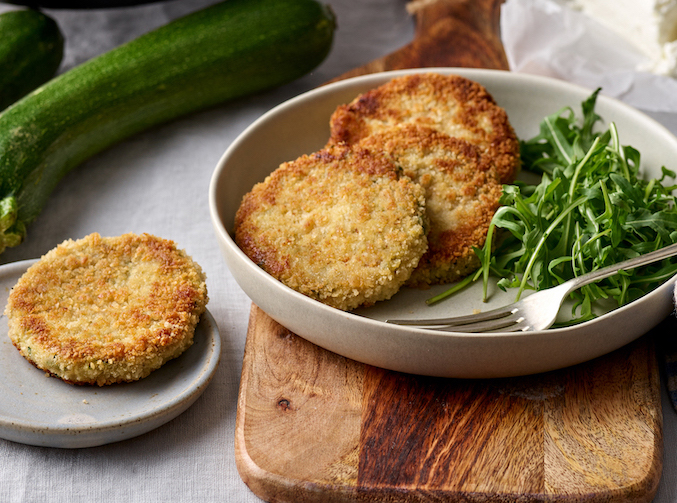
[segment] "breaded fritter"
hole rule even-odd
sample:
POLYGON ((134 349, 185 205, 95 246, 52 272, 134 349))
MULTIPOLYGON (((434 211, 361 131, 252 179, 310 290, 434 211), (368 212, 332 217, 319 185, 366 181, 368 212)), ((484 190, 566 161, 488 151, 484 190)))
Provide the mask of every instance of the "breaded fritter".
POLYGON ((472 246, 483 247, 490 222, 498 206, 502 191, 502 185, 491 170, 491 163, 478 147, 463 139, 453 138, 427 127, 407 125, 391 128, 364 138, 358 145, 382 152, 391 157, 404 174, 425 188, 426 212, 429 219, 428 250, 406 284, 413 286, 420 286, 453 282, 475 270, 480 264, 472 246))
POLYGON ((204 274, 199 266, 182 250, 178 250, 173 242, 145 234, 103 238, 96 233, 75 241, 69 239, 46 254, 26 271, 11 291, 5 311, 9 326, 9 337, 24 357, 37 367, 70 383, 105 385, 141 379, 182 353, 192 345, 195 328, 208 300, 204 274))
POLYGON ((478 147, 483 154, 487 155, 498 178, 503 183, 512 183, 519 168, 519 143, 505 111, 495 103, 493 98, 482 85, 460 76, 431 73, 419 73, 395 78, 386 83, 355 98, 351 103, 339 106, 332 115, 330 121, 331 135, 329 143, 334 144, 340 143, 355 144, 367 136, 381 132, 395 126, 409 124, 430 127, 449 136, 465 140, 478 147))
POLYGON ((408 178, 401 176, 393 163, 383 155, 365 149, 336 145, 283 164, 245 196, 236 215, 235 239, 240 248, 259 266, 289 287, 335 308, 347 310, 390 298, 409 277, 427 248, 424 190, 408 178))

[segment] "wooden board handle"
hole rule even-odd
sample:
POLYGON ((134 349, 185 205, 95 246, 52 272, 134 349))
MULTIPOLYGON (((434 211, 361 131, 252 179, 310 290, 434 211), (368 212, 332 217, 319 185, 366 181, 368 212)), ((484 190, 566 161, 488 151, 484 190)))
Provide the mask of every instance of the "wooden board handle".
POLYGON ((415 18, 415 36, 411 42, 393 53, 377 59, 334 78, 331 82, 361 75, 391 70, 432 67, 458 67, 481 68, 509 70, 509 67, 500 36, 500 7, 504 0, 413 0, 407 4, 407 9, 415 18))

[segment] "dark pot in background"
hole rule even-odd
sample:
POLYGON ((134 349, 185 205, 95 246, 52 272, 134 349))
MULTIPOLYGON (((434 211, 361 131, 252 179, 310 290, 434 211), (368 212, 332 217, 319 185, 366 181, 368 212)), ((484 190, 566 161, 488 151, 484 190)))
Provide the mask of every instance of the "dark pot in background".
POLYGON ((126 7, 143 4, 154 3, 161 0, 33 0, 17 0, 1 2, 4 3, 25 6, 35 8, 60 9, 90 9, 105 8, 126 7))

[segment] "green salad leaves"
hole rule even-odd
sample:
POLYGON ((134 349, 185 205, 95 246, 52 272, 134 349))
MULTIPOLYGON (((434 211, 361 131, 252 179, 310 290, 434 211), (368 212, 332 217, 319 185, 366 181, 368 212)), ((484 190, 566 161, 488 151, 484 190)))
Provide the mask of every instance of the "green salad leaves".
MULTIPOLYGON (((661 179, 645 180, 639 175, 640 153, 630 146, 622 146, 615 126, 612 122, 605 131, 595 131, 602 119, 594 111, 599 88, 582 105, 582 122, 569 106, 542 120, 539 134, 521 143, 523 169, 541 174, 541 182, 535 185, 520 183, 505 186, 499 209, 493 218, 484 248, 475 250, 481 261, 481 267, 476 273, 446 292, 428 301, 437 302, 470 282, 483 278, 485 298, 490 274, 499 277, 498 285, 501 289, 516 288, 518 299, 526 289, 546 289, 571 278, 662 247, 677 241, 677 209, 672 192, 676 187, 662 185, 667 177, 675 178, 675 173, 663 167, 661 179)), ((575 322, 593 318, 592 306, 596 300, 612 298, 622 305, 642 295, 677 272, 675 261, 666 260, 658 264, 620 273, 573 293, 575 322)))

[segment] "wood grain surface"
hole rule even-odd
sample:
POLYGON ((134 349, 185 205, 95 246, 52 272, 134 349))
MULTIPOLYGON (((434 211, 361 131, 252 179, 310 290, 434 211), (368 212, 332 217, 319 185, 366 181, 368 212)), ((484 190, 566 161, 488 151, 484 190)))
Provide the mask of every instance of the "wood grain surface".
MULTIPOLYGON (((282 327, 253 304, 247 337, 238 402, 235 447, 236 462, 242 479, 257 496, 270 502, 506 502, 541 501, 592 502, 651 502, 657 489, 662 467, 662 414, 659 394, 660 382, 652 333, 607 356, 560 371, 517 378, 485 380, 455 380, 408 375, 364 365, 319 348, 282 327)), ((497 26, 501 0, 418 0, 407 5, 416 22, 416 38, 404 48, 335 79, 400 68, 455 66, 508 69, 497 26)))
POLYGON ((659 375, 651 334, 607 356, 567 369, 526 377, 485 380, 440 379, 393 372, 361 364, 324 350, 286 330, 253 305, 244 358, 236 426, 235 457, 241 478, 258 497, 270 502, 511 502, 516 501, 619 502, 651 502, 660 482, 662 451, 662 416, 659 393, 659 375))

